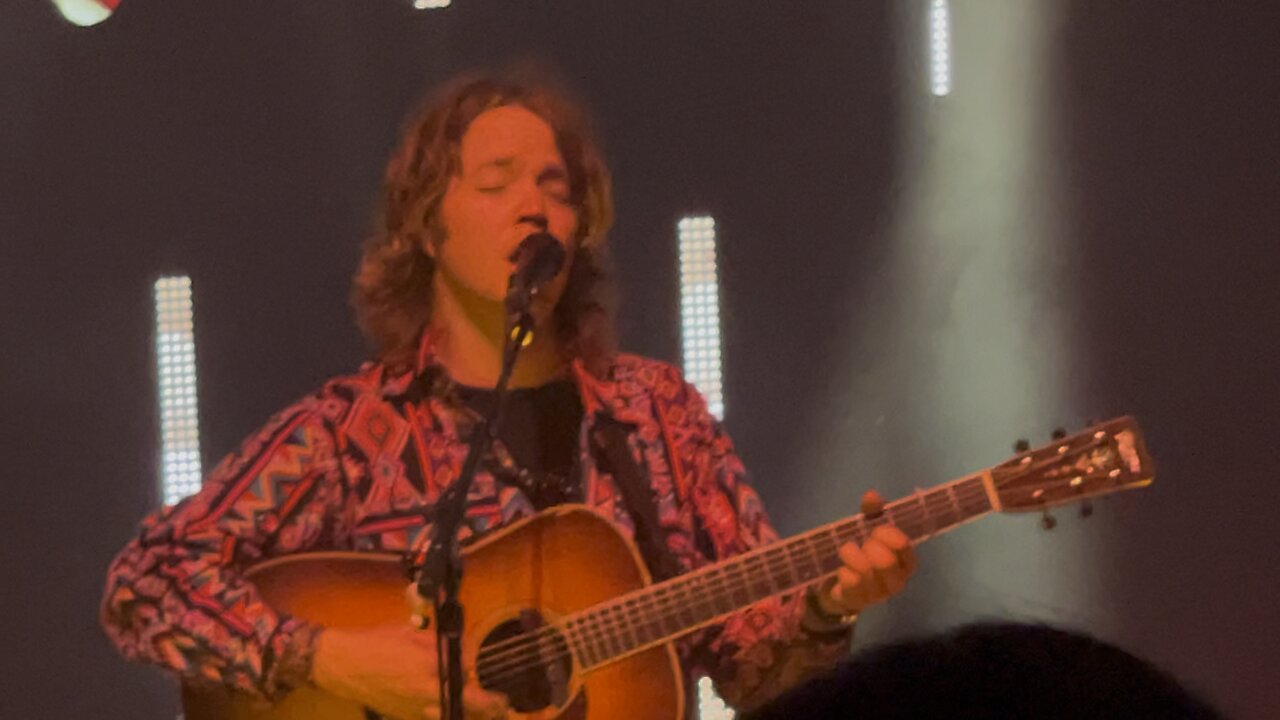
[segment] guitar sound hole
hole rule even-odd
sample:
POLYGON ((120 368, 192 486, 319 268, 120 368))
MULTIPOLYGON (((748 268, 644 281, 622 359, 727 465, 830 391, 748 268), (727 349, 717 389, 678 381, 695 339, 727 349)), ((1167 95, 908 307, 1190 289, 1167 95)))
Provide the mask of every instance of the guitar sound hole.
POLYGON ((525 610, 517 617, 496 626, 482 641, 478 656, 477 673, 480 685, 487 690, 506 694, 512 709, 526 714, 549 707, 560 707, 567 701, 572 662, 566 639, 558 630, 548 629, 540 614, 532 610, 525 610))

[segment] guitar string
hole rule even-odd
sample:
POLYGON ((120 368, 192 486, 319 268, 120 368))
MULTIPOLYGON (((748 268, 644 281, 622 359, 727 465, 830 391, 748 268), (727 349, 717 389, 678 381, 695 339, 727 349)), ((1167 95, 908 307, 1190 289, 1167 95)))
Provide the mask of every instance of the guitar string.
MULTIPOLYGON (((511 672, 523 672, 543 664, 540 660, 529 664, 526 651, 536 649, 541 655, 548 641, 562 645, 572 655, 574 642, 588 642, 587 632, 605 630, 607 634, 634 633, 624 625, 636 626, 656 623, 671 617, 670 608, 662 606, 667 600, 657 600, 657 592, 652 592, 636 598, 623 597, 594 609, 574 623, 573 617, 564 625, 551 625, 485 648, 480 659, 489 661, 486 675, 500 677, 511 672), (617 616, 610 618, 605 616, 612 611, 620 611, 617 616), (623 608, 626 602, 636 602, 629 610, 623 608), (595 627, 588 628, 587 618, 595 621, 595 627)), ((846 532, 865 533, 868 520, 860 515, 852 519, 835 523, 823 533, 812 531, 775 546, 762 548, 760 553, 738 558, 740 562, 717 568, 712 566, 697 580, 717 593, 731 592, 747 577, 744 573, 757 569, 750 567, 751 560, 764 565, 765 575, 786 572, 790 579, 784 589, 772 594, 780 594, 814 581, 835 571, 820 572, 815 578, 793 582, 805 574, 796 561, 795 554, 802 542, 810 552, 831 552, 836 543, 823 537, 842 528, 846 532), (824 548, 813 548, 814 541, 822 542, 824 548)), ((985 507, 967 518, 960 517, 942 525, 947 527, 989 511, 991 506, 986 505, 985 488, 970 477, 927 491, 921 491, 887 505, 884 512, 895 517, 879 517, 868 522, 873 525, 897 522, 906 525, 921 519, 930 520, 930 528, 921 535, 926 538, 936 533, 939 528, 936 517, 953 510, 930 512, 929 504, 936 496, 947 495, 946 505, 961 509, 960 497, 965 495, 964 502, 983 499, 985 507), (973 487, 959 487, 967 484, 973 487)), ((671 597, 697 589, 695 581, 671 586, 671 597)), ((709 598, 703 593, 701 599, 712 612, 708 618, 733 612, 718 612, 714 603, 721 595, 709 598)), ((567 654, 559 650, 552 659, 561 659, 567 654)), ((1025 474, 1025 470, 1014 467, 1011 474, 1025 474)), ((647 644, 636 635, 637 640, 632 646, 647 644)), ((625 638, 620 638, 625 648, 614 655, 627 651, 625 638)), ((776 584, 770 578, 770 585, 776 589, 776 584)), ((692 580, 693 573, 683 579, 692 580)), ((666 632, 659 625, 659 632, 666 632)))
MULTIPOLYGON (((780 575, 785 571, 793 580, 804 575, 794 559, 801 544, 811 547, 816 540, 824 546, 817 550, 831 552, 839 546, 828 537, 833 531, 840 535, 865 534, 867 526, 890 523, 908 525, 920 520, 935 520, 944 513, 953 513, 964 504, 980 499, 984 500, 983 513, 991 508, 985 501, 985 487, 969 478, 943 487, 905 497, 886 506, 883 515, 870 520, 860 515, 833 524, 824 531, 811 531, 774 547, 766 546, 757 553, 739 557, 726 567, 709 566, 697 579, 717 593, 738 589, 760 568, 768 575, 780 575), (952 495, 956 500, 942 499, 948 509, 932 511, 926 504, 941 495, 952 495), (967 480, 973 486, 960 488, 967 480)), ((633 598, 625 595, 596 607, 578 617, 570 616, 565 623, 550 625, 483 648, 477 657, 477 670, 490 679, 528 670, 546 663, 539 658, 530 663, 530 651, 542 656, 548 645, 564 644, 572 654, 575 630, 579 636, 579 645, 592 641, 585 636, 591 630, 608 634, 634 634, 626 625, 634 627, 658 622, 671 616, 670 598, 698 589, 691 573, 682 577, 685 582, 670 586, 666 608, 649 593, 633 598), (637 602, 630 609, 622 609, 627 601, 637 602), (588 623, 597 626, 588 630, 588 623), (616 617, 605 617, 612 612, 616 617)), ((701 600, 713 611, 712 617, 723 613, 714 612, 716 598, 705 598, 701 600)), ((790 585, 774 594, 780 594, 819 578, 790 585)), ((922 535, 932 535, 940 527, 936 521, 922 535)), ((552 659, 558 661, 566 654, 557 649, 552 659)), ((645 643, 627 643, 625 638, 619 638, 623 647, 645 643)), ((830 574, 833 570, 821 573, 818 578, 830 574)))
MULTIPOLYGON (((587 632, 601 629, 599 622, 595 628, 588 628, 586 623, 578 623, 572 626, 549 626, 533 633, 511 639, 516 642, 506 642, 506 652, 493 653, 499 646, 490 646, 484 658, 488 662, 486 675, 492 675, 496 670, 500 677, 511 663, 503 660, 513 661, 523 660, 521 671, 531 668, 527 663, 529 650, 545 651, 547 642, 569 645, 566 649, 572 652, 572 642, 583 643, 587 632), (501 663, 495 668, 494 661, 501 663)), ((759 561, 756 568, 743 565, 736 568, 744 572, 755 571, 762 563, 766 572, 780 576, 784 570, 791 579, 780 593, 813 581, 834 571, 821 572, 816 576, 798 582, 794 581, 804 575, 803 569, 796 563, 797 545, 785 548, 779 547, 753 557, 759 561)), ((622 632, 631 633, 631 629, 623 627, 624 622, 636 626, 642 623, 646 625, 670 618, 669 608, 654 607, 653 598, 647 598, 649 607, 639 604, 633 607, 629 617, 624 613, 619 617, 599 617, 608 611, 620 609, 621 603, 615 603, 609 608, 601 608, 602 612, 594 613, 604 624, 606 629, 616 635, 622 632), (645 611, 659 610, 663 612, 656 616, 645 617, 645 611)), ((928 503, 942 493, 944 489, 927 492, 922 492, 905 499, 894 506, 895 517, 884 520, 898 520, 905 525, 920 519, 919 514, 934 520, 935 514, 927 509, 928 503), (921 503, 925 504, 925 508, 920 507, 921 503)), ((825 536, 842 527, 846 536, 851 531, 858 532, 858 518, 849 521, 839 522, 827 529, 827 533, 808 535, 805 543, 812 552, 815 539, 825 546, 820 550, 831 553, 839 546, 825 536)), ((719 593, 736 588, 731 585, 726 587, 725 581, 740 582, 746 577, 740 571, 736 576, 722 571, 735 568, 723 568, 719 577, 715 577, 710 573, 699 579, 703 585, 715 584, 714 591, 719 593)), ((727 614, 733 610, 721 612, 715 606, 715 600, 725 595, 718 595, 714 598, 707 598, 704 593, 702 599, 706 607, 713 611, 707 617, 727 614)), ((965 502, 982 498, 983 493, 977 488, 972 489, 964 488, 965 502)), ((938 527, 934 521, 931 530, 923 532, 922 536, 932 535, 938 527)), ((975 517, 990 507, 976 513, 970 510, 970 517, 975 517)), ((953 525, 966 518, 960 518, 946 525, 953 525)), ((646 644, 648 641, 638 641, 631 646, 646 644)), ((949 506, 959 507, 958 502, 948 502, 949 506)), ((686 591, 698 588, 690 586, 681 588, 686 591)), ((557 652, 556 658, 565 656, 563 652, 557 652)), ((628 639, 620 638, 625 645, 628 639)), ((776 583, 770 582, 772 586, 776 589, 776 583)), ((606 646, 605 651, 612 650, 606 646)), ((588 647, 581 648, 590 651, 588 647)))
MULTIPOLYGON (((541 649, 544 640, 564 636, 569 644, 576 640, 580 643, 590 642, 589 633, 605 631, 606 635, 618 632, 623 624, 639 625, 657 621, 670 616, 670 609, 662 606, 668 601, 658 599, 661 585, 635 598, 622 597, 595 607, 575 622, 572 616, 563 626, 550 625, 531 633, 524 633, 487 647, 483 652, 491 662, 513 653, 522 653, 532 644, 541 649), (622 609, 626 602, 636 602, 628 611, 622 609), (617 617, 606 618, 607 613, 617 612, 617 617), (659 613, 646 618, 644 613, 659 613)), ((708 584, 714 573, 722 573, 714 582, 720 585, 715 592, 734 591, 733 583, 741 584, 752 569, 749 565, 754 560, 764 561, 766 575, 777 571, 771 564, 778 560, 794 576, 793 550, 802 540, 810 552, 817 552, 812 546, 819 533, 812 531, 772 548, 762 548, 758 555, 749 554, 738 557, 738 561, 719 568, 710 565, 705 573, 692 572, 682 577, 685 582, 669 586, 671 598, 681 594, 688 596, 698 581, 708 584)), ((980 499, 985 500, 985 486, 979 475, 974 474, 926 491, 920 491, 887 505, 883 512, 903 515, 901 520, 913 522, 916 509, 923 504, 919 511, 928 519, 933 519, 928 507, 931 495, 947 495, 949 503, 959 509, 960 492, 968 495, 966 501, 980 499), (907 510, 898 511, 899 506, 909 506, 910 515, 907 510)), ((1047 458, 1029 467, 1023 464, 995 466, 990 471, 996 483, 1004 480, 1001 475, 1023 475, 1063 461, 1064 456, 1047 458)), ((1071 456, 1078 456, 1103 444, 1099 438, 1091 438, 1084 446, 1072 448, 1071 456)), ((861 514, 849 520, 833 524, 824 535, 843 525, 861 525, 865 533, 866 521, 861 514)), ((936 534, 938 527, 935 521, 925 537, 936 534)), ((713 611, 714 598, 706 601, 713 611)), ((1069 438, 1063 446, 1070 444, 1069 438)), ((804 582, 791 585, 797 587, 804 582)))
MULTIPOLYGON (((573 634, 571 629, 564 638, 553 626, 526 641, 524 647, 503 652, 503 663, 495 667, 492 658, 486 667, 477 666, 481 680, 491 687, 512 675, 521 674, 544 667, 550 662, 560 661, 572 655, 571 639, 573 634)), ((769 565, 767 570, 777 573, 780 562, 785 569, 789 559, 777 555, 761 557, 769 565)), ((613 657, 629 651, 623 638, 622 651, 612 652, 613 657)), ((812 582, 836 571, 832 570, 808 581, 812 582)), ((713 618, 718 615, 727 615, 729 611, 710 614, 706 618, 713 618)), ((613 634, 618 634, 618 626, 608 626, 613 634)), ((649 643, 635 642, 631 647, 649 643)), ((616 618, 611 620, 614 625, 618 625, 616 618)), ((806 583, 796 583, 795 588, 806 583)))
MULTIPOLYGON (((605 630, 613 634, 632 633, 625 625, 650 624, 670 616, 669 608, 656 603, 652 597, 630 598, 623 596, 614 601, 598 606, 581 618, 570 617, 565 625, 552 625, 483 648, 477 663, 486 662, 488 670, 506 669, 504 660, 527 659, 528 649, 544 650, 547 640, 554 642, 563 635, 568 642, 574 641, 575 629, 579 634, 582 641, 586 641, 587 623, 572 621, 583 620, 594 614, 596 621, 594 631, 605 630), (627 600, 642 600, 628 611, 621 608, 627 600), (623 610, 614 617, 606 617, 609 612, 623 610), (495 668, 495 662, 501 663, 495 668)), ((716 568, 709 566, 712 572, 705 572, 698 579, 704 586, 719 585, 712 590, 718 592, 737 589, 731 584, 726 586, 726 579, 731 583, 741 583, 757 570, 762 569, 768 574, 780 575, 785 570, 792 580, 803 575, 795 561, 796 550, 802 541, 811 547, 815 539, 823 544, 822 551, 832 553, 838 548, 838 544, 825 536, 843 529, 842 535, 865 532, 866 521, 860 515, 855 518, 835 523, 824 532, 813 531, 778 546, 761 548, 762 552, 749 556, 740 556, 738 560, 757 561, 752 568, 749 562, 734 563, 728 567, 718 568, 721 576, 712 580, 716 568), (734 569, 740 571, 735 575, 729 573, 734 569)), ((905 498, 886 507, 885 514, 893 513, 895 517, 870 520, 871 524, 883 524, 891 520, 907 525, 923 518, 932 518, 938 514, 920 506, 921 502, 928 503, 930 495, 951 494, 945 487, 905 498)), ((978 499, 984 499, 985 488, 962 488, 966 503, 978 499)), ((714 598, 706 598, 704 593, 703 601, 713 612, 710 617, 725 613, 715 612, 714 598)), ((689 591, 699 589, 689 582, 668 589, 689 591)), ((792 582, 787 587, 769 595, 782 593, 811 581, 792 582)), ((938 527, 935 522, 931 531, 926 531, 922 535, 931 535, 938 527)), ((948 500, 947 506, 960 506, 948 500)), ((833 571, 821 572, 818 577, 829 574, 833 571)), ((691 581, 693 573, 682 578, 691 581)), ((625 646, 627 638, 620 638, 625 646)), ((776 590, 776 583, 769 583, 776 590)))
MULTIPOLYGON (((557 662, 571 656, 573 652, 566 639, 558 635, 548 637, 544 636, 537 639, 535 648, 525 647, 519 658, 507 657, 510 661, 499 667, 487 667, 480 669, 481 679, 490 687, 515 674, 523 673, 543 667, 549 662, 557 662), (546 651, 548 639, 553 643, 550 654, 546 651), (539 657, 530 657, 529 650, 537 650, 539 657), (557 639, 560 648, 555 647, 557 639)), ((777 562, 783 558, 775 556, 767 559, 774 565, 773 570, 777 569, 777 562)), ((707 616, 713 617, 730 613, 723 612, 707 616)), ((630 649, 614 653, 615 656, 630 649)))
MULTIPOLYGON (((920 491, 888 505, 884 512, 902 515, 903 521, 913 522, 915 511, 922 502, 926 507, 919 511, 929 519, 934 515, 927 507, 938 495, 947 495, 947 500, 941 501, 949 507, 938 514, 951 511, 949 506, 957 506, 959 495, 952 489, 958 487, 966 497, 966 502, 972 499, 985 499, 985 489, 976 482, 977 478, 970 476, 927 491, 920 491), (906 506, 912 511, 910 515, 904 515, 906 506), (959 487, 963 485, 974 485, 972 487, 959 487)), ((629 598, 625 596, 595 607, 594 615, 601 616, 621 610, 624 603, 634 600, 639 600, 632 608, 619 612, 617 617, 608 619, 597 617, 592 619, 617 624, 621 621, 636 624, 640 622, 652 622, 653 618, 645 619, 644 612, 654 610, 666 610, 660 606, 666 601, 657 599, 655 592, 653 597, 629 598)), ((737 558, 748 562, 733 563, 721 568, 710 568, 703 580, 708 580, 716 571, 722 575, 714 581, 721 585, 720 590, 725 590, 724 581, 739 582, 743 579, 743 571, 751 570, 747 563, 752 559, 744 555, 737 558)), ((780 560, 784 561, 784 569, 794 565, 794 549, 788 540, 780 543, 780 547, 766 548, 754 559, 780 560), (785 558, 775 557, 788 547, 785 558)), ((490 653, 532 641, 528 633, 519 635, 486 648, 490 653)), ((564 632, 572 641, 576 629, 581 636, 591 630, 601 630, 599 621, 589 628, 584 616, 575 628, 564 627, 564 632)), ((815 530, 791 540, 804 539, 809 551, 813 552, 812 544, 817 535, 815 530)), ((1008 468, 994 468, 993 473, 1002 475, 1001 470, 1013 471, 1009 474, 1025 474, 1026 468, 1015 467, 1008 468)), ((688 583, 670 586, 673 596, 680 590, 689 590, 688 583)), ((550 626, 539 632, 556 632, 556 626, 550 626)), ((690 581, 696 572, 685 575, 682 579, 690 581)), ((926 535, 933 534, 937 529, 936 523, 926 535)), ((860 515, 849 522, 863 522, 860 515)), ((835 530, 834 524, 829 530, 835 530)))

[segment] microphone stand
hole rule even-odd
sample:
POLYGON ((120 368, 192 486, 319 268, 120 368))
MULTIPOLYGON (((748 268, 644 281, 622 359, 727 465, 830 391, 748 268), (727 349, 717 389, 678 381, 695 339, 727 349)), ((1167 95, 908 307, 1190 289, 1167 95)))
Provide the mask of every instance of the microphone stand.
POLYGON ((441 717, 447 720, 464 720, 462 700, 464 683, 461 640, 464 618, 463 608, 458 598, 463 569, 457 533, 465 514, 467 497, 480 461, 497 436, 502 420, 507 388, 519 352, 531 336, 534 321, 528 311, 513 314, 503 353, 502 368, 496 385, 493 405, 472 432, 468 452, 459 476, 437 502, 430 542, 418 580, 418 592, 424 598, 430 598, 434 606, 437 638, 437 671, 440 683, 440 698, 446 704, 441 717))

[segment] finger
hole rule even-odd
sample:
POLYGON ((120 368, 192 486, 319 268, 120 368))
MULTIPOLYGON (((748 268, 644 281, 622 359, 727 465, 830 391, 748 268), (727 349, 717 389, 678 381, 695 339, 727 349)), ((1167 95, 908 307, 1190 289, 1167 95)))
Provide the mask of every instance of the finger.
POLYGON ((878 516, 883 512, 884 506, 884 501, 881 495, 874 490, 870 490, 863 494, 861 501, 861 511, 866 517, 873 518, 878 516))
POLYGON ((887 599, 899 593, 905 587, 907 580, 907 574, 900 568, 896 567, 888 571, 877 571, 876 575, 877 585, 884 593, 880 600, 887 599))
POLYGON ((839 608, 844 611, 862 606, 865 602, 865 590, 867 583, 865 576, 848 568, 840 568, 837 572, 837 581, 831 589, 829 596, 834 603, 834 607, 839 608))
POLYGON ((853 543, 847 543, 840 547, 838 553, 841 561, 844 566, 851 569, 856 572, 864 575, 868 575, 873 571, 873 566, 863 550, 853 543))
POLYGON ((878 602, 887 598, 899 589, 905 582, 905 578, 899 577, 901 570, 898 565, 896 554, 880 543, 873 541, 869 541, 862 547, 872 566, 871 580, 868 584, 868 594, 871 602, 878 602))
POLYGON ((916 566, 916 557, 913 545, 907 535, 898 528, 893 526, 882 526, 875 529, 870 539, 885 546, 895 554, 897 565, 906 571, 907 577, 914 573, 916 566))
POLYGON ((895 552, 902 550, 911 546, 910 540, 906 534, 898 527, 891 525, 882 525, 873 530, 869 539, 874 540, 883 544, 895 552))
POLYGON ((883 572, 899 567, 897 554, 885 544, 875 539, 866 542, 862 547, 862 551, 874 571, 883 572))
POLYGON ((898 561, 906 576, 909 577, 915 573, 918 563, 914 547, 909 545, 908 547, 902 550, 897 553, 898 561))
POLYGON ((464 688, 464 706, 469 716, 481 720, 494 720, 507 717, 509 709, 506 697, 500 694, 489 692, 477 685, 471 684, 464 688))
POLYGON ((420 629, 424 628, 426 624, 425 619, 427 616, 428 604, 425 598, 421 596, 418 590, 418 586, 416 582, 411 582, 406 587, 404 593, 405 602, 409 612, 409 624, 420 629))
POLYGON ((426 609, 428 604, 426 599, 419 592, 418 584, 415 582, 411 582, 406 585, 404 593, 407 605, 412 610, 418 611, 426 609))

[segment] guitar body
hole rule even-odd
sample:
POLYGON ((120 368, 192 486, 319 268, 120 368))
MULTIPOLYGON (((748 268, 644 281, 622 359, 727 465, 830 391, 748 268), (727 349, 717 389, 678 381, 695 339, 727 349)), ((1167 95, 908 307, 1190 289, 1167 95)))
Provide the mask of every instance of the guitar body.
MULTIPOLYGON (((588 507, 571 505, 554 508, 486 536, 464 550, 465 573, 460 598, 465 609, 464 656, 473 657, 481 645, 500 641, 504 628, 527 627, 532 618, 552 622, 567 614, 601 603, 649 584, 649 575, 633 542, 588 507)), ((340 552, 287 556, 253 567, 247 575, 272 607, 322 625, 352 627, 407 623, 406 578, 398 555, 340 552)), ((543 707, 519 709, 512 717, 531 720, 608 720, 625 717, 640 720, 679 720, 684 717, 684 681, 672 646, 668 643, 633 654, 582 674, 575 659, 561 681, 564 686, 543 707)), ((311 688, 297 689, 275 706, 226 689, 192 685, 182 689, 186 720, 368 720, 364 708, 311 688)))

